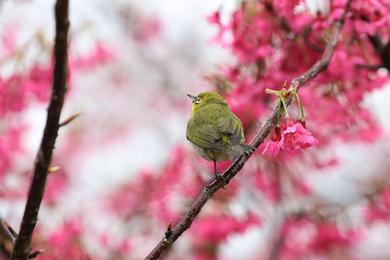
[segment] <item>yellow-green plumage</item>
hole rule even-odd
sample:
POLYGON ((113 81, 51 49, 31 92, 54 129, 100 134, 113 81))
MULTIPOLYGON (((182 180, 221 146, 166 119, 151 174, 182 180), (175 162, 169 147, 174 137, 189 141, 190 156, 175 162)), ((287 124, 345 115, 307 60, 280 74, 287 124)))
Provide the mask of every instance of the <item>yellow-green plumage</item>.
POLYGON ((187 95, 192 98, 192 115, 188 122, 186 134, 187 139, 192 143, 199 154, 207 160, 218 161, 224 161, 237 158, 246 151, 252 149, 252 147, 243 143, 245 139, 242 124, 240 120, 230 109, 222 96, 214 92, 204 92, 196 96, 187 95))

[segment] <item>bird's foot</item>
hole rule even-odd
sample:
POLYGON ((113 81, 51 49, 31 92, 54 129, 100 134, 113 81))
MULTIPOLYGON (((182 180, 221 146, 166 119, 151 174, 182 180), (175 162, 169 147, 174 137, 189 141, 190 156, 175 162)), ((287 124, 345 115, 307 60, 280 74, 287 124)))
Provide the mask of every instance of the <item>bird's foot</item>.
POLYGON ((256 151, 256 148, 252 146, 248 145, 247 144, 248 149, 244 151, 246 152, 243 153, 244 156, 250 156, 252 154, 256 151))
POLYGON ((246 151, 245 151, 243 155, 248 158, 249 157, 255 152, 255 149, 252 150, 246 151))
POLYGON ((220 180, 224 180, 224 178, 223 174, 216 174, 215 173, 214 178, 215 181, 220 180))
MULTIPOLYGON (((225 181, 226 181, 224 176, 222 175, 224 174, 215 174, 214 177, 214 181, 219 182, 217 181, 225 183, 225 181)), ((225 185, 221 188, 226 189, 225 186, 225 185)))
MULTIPOLYGON (((223 174, 215 174, 214 177, 209 184, 206 185, 206 188, 211 188, 216 182, 220 182, 225 183, 225 177, 224 178, 223 174)), ((225 184, 221 187, 224 189, 226 189, 225 186, 225 184)))

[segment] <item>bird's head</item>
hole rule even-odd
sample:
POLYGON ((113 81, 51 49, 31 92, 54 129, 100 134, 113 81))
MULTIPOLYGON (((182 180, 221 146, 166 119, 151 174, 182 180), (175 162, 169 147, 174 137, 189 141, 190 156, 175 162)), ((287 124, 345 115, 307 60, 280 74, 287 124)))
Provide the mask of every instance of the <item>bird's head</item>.
POLYGON ((226 103, 223 97, 217 93, 215 92, 202 92, 196 96, 190 95, 192 94, 187 94, 188 97, 191 98, 192 102, 192 113, 193 113, 201 107, 202 107, 205 105, 213 103, 217 104, 226 105, 226 103))

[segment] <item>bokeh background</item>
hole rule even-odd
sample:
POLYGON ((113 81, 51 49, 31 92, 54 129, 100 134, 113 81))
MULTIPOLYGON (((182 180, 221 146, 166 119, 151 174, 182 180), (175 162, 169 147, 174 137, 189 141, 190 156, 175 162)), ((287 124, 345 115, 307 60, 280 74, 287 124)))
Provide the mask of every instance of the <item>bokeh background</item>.
MULTIPOLYGON (((62 115, 63 119, 78 113, 82 114, 73 122, 61 129, 55 151, 53 165, 61 167, 59 171, 50 175, 43 205, 40 212, 34 247, 46 249, 41 259, 142 259, 161 238, 168 224, 175 221, 185 210, 202 185, 210 180, 210 164, 199 159, 185 139, 186 123, 190 115, 190 103, 185 94, 218 89, 217 74, 236 62, 236 56, 225 45, 217 43, 218 28, 206 20, 214 11, 221 10, 222 19, 228 20, 231 14, 239 5, 238 1, 153 0, 145 1, 122 1, 86 0, 71 1, 70 14, 71 27, 70 46, 70 88, 62 115)), ((175 245, 168 259, 266 259, 285 211, 294 212, 306 207, 313 211, 316 206, 325 223, 337 223, 336 227, 364 226, 364 230, 358 229, 343 232, 327 230, 322 242, 327 248, 301 258, 298 253, 285 259, 348 259, 390 259, 390 248, 385 246, 390 236, 388 221, 363 226, 361 214, 371 199, 365 200, 378 182, 385 188, 390 173, 389 169, 390 87, 384 83, 382 87, 365 93, 361 105, 370 112, 382 134, 366 141, 345 142, 342 138, 333 140, 318 151, 308 152, 322 163, 321 167, 313 167, 314 158, 307 167, 308 158, 285 160, 283 167, 304 173, 305 184, 311 189, 306 201, 287 194, 283 203, 266 203, 267 196, 272 198, 272 177, 257 179, 257 189, 251 188, 253 165, 244 170, 237 180, 216 196, 202 212, 203 216, 175 245), (331 250, 326 242, 331 241, 331 250)), ((53 1, 2 1, 0 5, 0 35, 1 39, 0 72, 4 98, 0 129, 0 217, 17 230, 21 219, 35 155, 45 122, 48 91, 50 86, 51 51, 54 32, 53 1), (24 95, 7 98, 5 83, 17 85, 19 81, 27 82, 24 95)), ((313 231, 311 227, 302 231, 294 231, 299 242, 309 240, 313 231)), ((313 15, 311 8, 322 10, 321 1, 301 1, 306 3, 306 13, 313 15)), ((261 124, 261 119, 246 134, 251 138, 261 124)), ((376 73, 388 78, 388 71, 382 67, 376 73)), ((267 107, 262 116, 270 111, 272 103, 267 107)), ((288 246, 300 247, 294 241, 288 246)), ((235 103, 234 94, 228 100, 235 103)), ((385 215, 389 205, 385 204, 385 215)))

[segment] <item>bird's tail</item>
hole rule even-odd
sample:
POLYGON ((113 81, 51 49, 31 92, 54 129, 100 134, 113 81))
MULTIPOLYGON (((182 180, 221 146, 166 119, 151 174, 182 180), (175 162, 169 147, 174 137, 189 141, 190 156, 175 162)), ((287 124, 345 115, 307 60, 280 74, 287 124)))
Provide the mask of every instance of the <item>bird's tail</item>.
POLYGON ((234 160, 238 159, 240 156, 247 152, 254 152, 255 148, 249 145, 243 143, 241 144, 234 145, 232 146, 233 160, 234 160))

